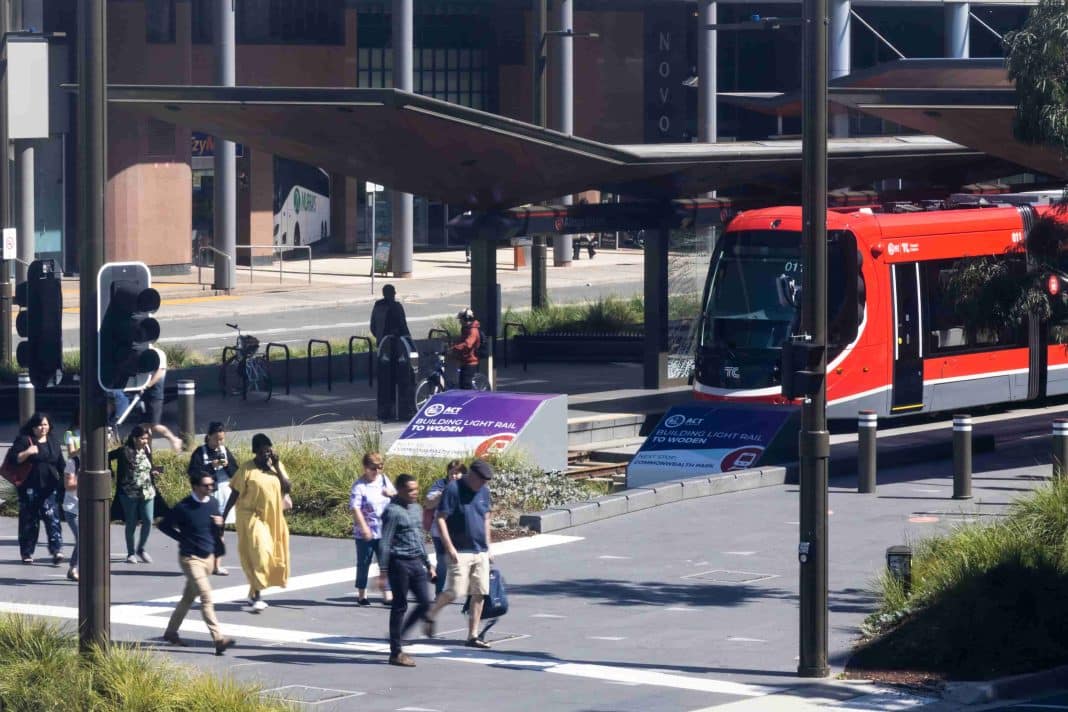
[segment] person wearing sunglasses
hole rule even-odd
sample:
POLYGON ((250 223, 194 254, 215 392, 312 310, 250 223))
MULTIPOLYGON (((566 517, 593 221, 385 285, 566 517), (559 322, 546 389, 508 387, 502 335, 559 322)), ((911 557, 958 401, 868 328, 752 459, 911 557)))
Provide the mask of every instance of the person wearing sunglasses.
POLYGON ((169 643, 183 647, 187 645, 179 636, 178 631, 194 599, 199 596, 201 603, 201 614, 213 640, 216 655, 221 655, 234 644, 234 640, 222 634, 214 609, 210 577, 214 569, 216 532, 224 525, 218 503, 213 496, 215 485, 212 474, 198 473, 189 477, 192 493, 172 508, 158 526, 162 533, 179 543, 179 565, 186 579, 182 596, 171 616, 163 637, 169 643))
MULTIPOLYGON (((353 483, 350 493, 349 507, 353 520, 353 531, 356 547, 356 577, 357 605, 370 606, 366 593, 370 566, 373 558, 377 557, 381 568, 380 544, 382 531, 382 516, 396 491, 383 469, 383 458, 378 452, 367 452, 363 458, 363 473, 353 483)), ((381 587, 384 605, 390 606, 393 599, 387 579, 381 587)))

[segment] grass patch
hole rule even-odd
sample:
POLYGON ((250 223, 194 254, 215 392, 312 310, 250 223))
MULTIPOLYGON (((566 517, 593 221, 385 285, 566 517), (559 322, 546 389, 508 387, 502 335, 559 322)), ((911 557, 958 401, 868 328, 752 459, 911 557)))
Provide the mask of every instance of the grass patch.
POLYGON ((76 636, 50 622, 30 617, 2 615, 0 619, 0 708, 17 712, 38 712, 42 710, 83 710, 95 712, 118 710, 165 712, 278 712, 294 710, 292 706, 262 697, 257 686, 190 670, 140 648, 114 645, 89 657, 79 656, 76 636))
POLYGON ((1001 522, 960 525, 950 534, 921 541, 914 548, 911 592, 904 591, 901 584, 884 573, 875 584, 881 596, 881 608, 865 620, 863 636, 847 666, 849 670, 925 670, 956 679, 982 679, 1040 669, 1068 662, 1068 610, 1063 603, 1068 597, 1068 482, 1059 479, 1040 488, 1016 502, 1001 522))

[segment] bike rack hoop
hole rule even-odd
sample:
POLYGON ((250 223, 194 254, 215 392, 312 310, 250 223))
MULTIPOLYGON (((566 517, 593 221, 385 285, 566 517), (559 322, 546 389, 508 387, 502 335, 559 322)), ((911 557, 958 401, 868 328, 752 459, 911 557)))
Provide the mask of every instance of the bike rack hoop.
POLYGON ((286 395, 290 395, 290 350, 288 345, 275 342, 269 342, 266 347, 265 353, 265 357, 268 363, 269 368, 271 348, 283 349, 284 354, 284 362, 285 384, 286 395))
POLYGON ((435 339, 434 335, 438 334, 442 335, 444 341, 448 341, 450 337, 448 332, 446 330, 437 328, 431 328, 428 332, 427 341, 435 339))
POLYGON ((332 390, 332 349, 330 343, 326 340, 313 338, 308 340, 307 351, 307 376, 308 386, 311 387, 312 383, 312 348, 313 344, 321 344, 325 346, 327 351, 327 378, 328 390, 332 390))
MULTIPOLYGON (((504 351, 503 357, 504 367, 508 369, 509 363, 509 350, 508 346, 509 332, 509 327, 515 327, 516 330, 526 336, 529 335, 527 327, 523 324, 519 322, 510 321, 504 323, 503 331, 504 351)), ((524 373, 526 372, 528 364, 525 355, 522 361, 524 373)))
POLYGON ((237 357, 238 351, 235 346, 224 346, 222 350, 221 359, 220 381, 223 398, 228 397, 228 391, 226 379, 227 367, 232 360, 237 357), (227 358, 228 352, 232 354, 230 358, 227 358))
POLYGON ((374 356, 371 337, 359 335, 350 336, 348 347, 349 351, 348 365, 349 371, 349 381, 351 384, 354 380, 354 342, 358 340, 366 342, 367 346, 368 362, 368 385, 373 387, 373 371, 375 358, 374 356))

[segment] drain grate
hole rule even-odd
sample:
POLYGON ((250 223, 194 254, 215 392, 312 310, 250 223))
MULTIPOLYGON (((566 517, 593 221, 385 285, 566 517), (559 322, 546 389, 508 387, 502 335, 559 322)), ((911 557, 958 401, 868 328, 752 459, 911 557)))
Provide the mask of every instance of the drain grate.
POLYGON ((302 685, 288 685, 281 687, 262 691, 261 696, 288 702, 294 702, 309 705, 321 704, 364 695, 364 692, 340 690, 302 685))
POLYGON ((705 581, 718 583, 741 584, 753 583, 779 577, 779 575, 753 572, 716 569, 687 575, 682 577, 684 579, 705 581))

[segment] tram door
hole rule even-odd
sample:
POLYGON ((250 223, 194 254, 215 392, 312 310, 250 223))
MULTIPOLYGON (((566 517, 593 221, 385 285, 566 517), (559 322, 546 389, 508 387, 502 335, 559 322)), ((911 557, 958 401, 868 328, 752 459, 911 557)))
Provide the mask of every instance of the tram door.
POLYGON ((891 410, 896 413, 920 410, 923 406, 923 370, 921 337, 922 329, 919 294, 919 267, 917 263, 892 265, 892 281, 895 323, 894 336, 894 366, 891 410))

